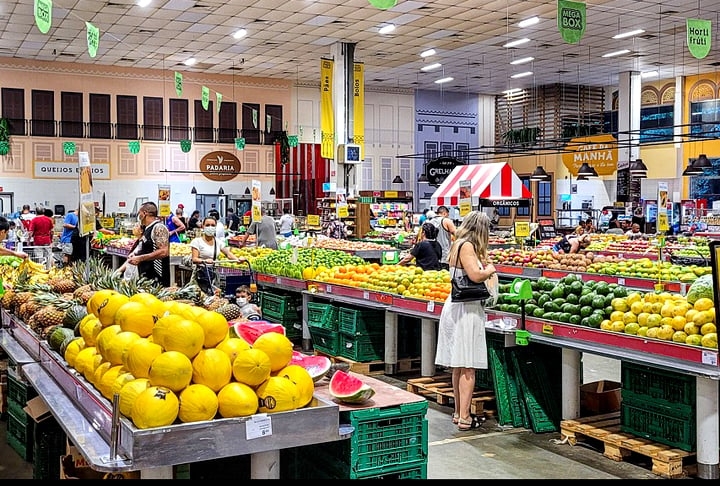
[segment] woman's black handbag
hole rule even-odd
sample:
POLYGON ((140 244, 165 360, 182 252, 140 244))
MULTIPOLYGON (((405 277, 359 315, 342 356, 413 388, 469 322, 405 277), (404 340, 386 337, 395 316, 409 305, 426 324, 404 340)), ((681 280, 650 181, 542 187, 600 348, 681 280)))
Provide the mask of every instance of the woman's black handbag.
MULTIPOLYGON (((454 267, 451 282, 451 299, 453 302, 484 301, 492 297, 492 296, 485 282, 478 283, 471 280, 467 275, 463 275, 457 278, 455 274, 458 267, 454 267)), ((458 250, 458 258, 459 256, 459 248, 458 250)))

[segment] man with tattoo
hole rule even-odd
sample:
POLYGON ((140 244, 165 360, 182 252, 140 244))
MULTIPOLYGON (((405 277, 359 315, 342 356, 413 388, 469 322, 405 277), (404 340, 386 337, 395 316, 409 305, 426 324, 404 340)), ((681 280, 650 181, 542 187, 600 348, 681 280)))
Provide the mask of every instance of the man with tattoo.
POLYGON ((139 208, 137 217, 142 229, 142 235, 134 255, 129 257, 127 263, 138 266, 139 276, 155 280, 165 287, 170 286, 170 277, 169 232, 167 227, 158 217, 158 209, 156 204, 152 202, 146 202, 139 208))

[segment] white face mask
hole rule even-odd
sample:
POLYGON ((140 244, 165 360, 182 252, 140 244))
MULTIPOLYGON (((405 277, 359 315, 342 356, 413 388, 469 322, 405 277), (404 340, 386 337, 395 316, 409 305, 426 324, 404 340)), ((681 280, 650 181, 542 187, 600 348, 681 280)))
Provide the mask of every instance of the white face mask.
POLYGON ((237 304, 241 306, 247 304, 247 298, 242 297, 238 297, 236 300, 237 304))
POLYGON ((215 236, 216 234, 216 227, 212 226, 208 226, 203 229, 205 235, 210 236, 215 236))

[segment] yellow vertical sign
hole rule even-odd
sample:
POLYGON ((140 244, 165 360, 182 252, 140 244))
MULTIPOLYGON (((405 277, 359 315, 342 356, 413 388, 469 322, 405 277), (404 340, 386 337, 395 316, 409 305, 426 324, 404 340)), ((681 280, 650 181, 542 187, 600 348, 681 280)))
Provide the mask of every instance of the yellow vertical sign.
POLYGON ((334 147, 335 143, 333 100, 333 77, 334 61, 326 59, 321 59, 321 96, 320 100, 321 116, 321 156, 330 159, 335 159, 334 147))
POLYGON ((93 184, 91 164, 88 152, 78 152, 79 172, 79 199, 80 201, 78 219, 79 217, 79 235, 83 236, 92 232, 95 230, 95 207, 93 199, 93 184))
POLYGON ((461 217, 463 217, 472 211, 472 201, 471 180, 460 180, 459 183, 459 212, 461 217))
POLYGON ((364 160, 364 144, 365 140, 364 133, 364 63, 355 63, 353 73, 353 143, 360 145, 360 160, 364 160))

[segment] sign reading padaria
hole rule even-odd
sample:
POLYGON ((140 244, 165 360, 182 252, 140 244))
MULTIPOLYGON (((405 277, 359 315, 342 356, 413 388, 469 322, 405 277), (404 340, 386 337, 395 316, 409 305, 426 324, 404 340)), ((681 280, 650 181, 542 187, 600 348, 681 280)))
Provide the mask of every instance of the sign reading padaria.
POLYGON ((239 174, 241 167, 240 162, 236 156, 230 152, 220 151, 215 151, 207 154, 200 160, 199 169, 207 179, 215 181, 228 181, 233 179, 239 174))

